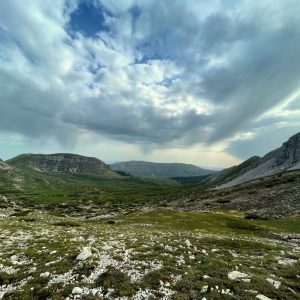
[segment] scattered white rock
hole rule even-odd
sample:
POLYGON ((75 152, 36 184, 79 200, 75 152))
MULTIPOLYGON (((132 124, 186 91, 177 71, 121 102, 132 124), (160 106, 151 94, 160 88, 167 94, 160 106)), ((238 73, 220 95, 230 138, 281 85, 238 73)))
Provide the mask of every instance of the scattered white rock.
POLYGON ((257 295, 255 299, 262 300, 272 300, 272 299, 265 296, 261 294, 257 295))
POLYGON ((279 258, 277 261, 278 264, 283 265, 292 265, 296 263, 297 261, 298 260, 287 258, 279 258))
POLYGON ((185 243, 187 247, 191 247, 192 244, 191 243, 188 239, 185 241, 185 243))
POLYGON ((207 275, 203 275, 203 279, 209 279, 211 277, 207 275))
POLYGON ((0 271, 3 272, 7 273, 8 274, 12 274, 17 272, 19 270, 17 269, 16 269, 10 266, 4 266, 4 265, 0 263, 0 271))
POLYGON ((236 258, 239 257, 239 254, 233 251, 230 251, 230 252, 232 256, 232 257, 236 258))
POLYGON ((244 273, 237 271, 233 271, 228 273, 228 278, 232 280, 249 280, 249 281, 245 281, 247 282, 251 281, 250 280, 251 276, 245 273, 244 273))
POLYGON ((295 296, 297 294, 294 290, 289 287, 287 287, 295 296))
POLYGON ((73 274, 73 270, 72 269, 67 272, 62 274, 54 275, 52 275, 50 280, 48 284, 50 286, 54 284, 63 284, 63 286, 66 286, 68 284, 74 284, 78 276, 78 274, 73 274))
POLYGON ((258 294, 258 291, 254 290, 250 290, 252 289, 248 290, 246 290, 244 291, 252 294, 258 294))
POLYGON ((201 290, 201 293, 206 293, 208 290, 209 285, 208 287, 208 285, 204 285, 201 290))
POLYGON ((48 278, 50 275, 50 273, 48 272, 44 272, 46 273, 42 273, 41 272, 40 277, 44 278, 48 278))
POLYGON ((281 284, 281 282, 279 281, 273 280, 275 279, 267 278, 266 281, 273 285, 276 289, 279 289, 281 284))
POLYGON ((179 256, 177 260, 177 264, 180 266, 184 264, 185 262, 184 258, 181 254, 181 256, 179 256))
POLYGON ((74 287, 72 291, 72 294, 82 294, 83 292, 83 290, 79 287, 74 287))
POLYGON ((92 256, 91 248, 87 247, 84 247, 80 254, 76 257, 76 260, 84 261, 88 259, 88 258, 92 256))
POLYGON ((225 289, 227 290, 222 289, 221 292, 223 294, 229 295, 233 296, 233 294, 232 294, 230 289, 225 289))
POLYGON ((146 290, 139 290, 132 298, 133 300, 137 300, 150 299, 154 296, 151 291, 150 292, 147 288, 146 290))
POLYGON ((49 266, 54 264, 58 262, 59 261, 51 261, 47 263, 46 262, 45 266, 49 266))

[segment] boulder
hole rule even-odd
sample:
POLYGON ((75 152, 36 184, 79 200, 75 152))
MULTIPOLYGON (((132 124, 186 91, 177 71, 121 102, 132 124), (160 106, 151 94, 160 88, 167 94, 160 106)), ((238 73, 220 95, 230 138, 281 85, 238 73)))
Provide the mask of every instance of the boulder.
POLYGON ((209 286, 208 285, 204 285, 201 290, 201 293, 207 293, 209 286))
POLYGON ((266 281, 273 285, 276 289, 280 289, 279 288, 281 284, 281 282, 274 280, 270 278, 267 278, 266 281))
POLYGON ((72 294, 82 294, 83 292, 83 290, 79 287, 74 287, 72 291, 72 294))
POLYGON ((185 242, 185 243, 187 247, 191 247, 191 244, 189 240, 187 239, 185 242))
POLYGON ((257 295, 255 299, 262 300, 272 300, 272 299, 265 296, 261 294, 257 295))
POLYGON ((48 272, 44 272, 46 273, 42 273, 41 272, 40 277, 44 278, 48 278, 50 275, 50 273, 48 272))
POLYGON ((88 247, 84 247, 80 253, 76 258, 76 260, 83 261, 84 261, 91 257, 92 255, 91 249, 88 247))
POLYGON ((245 273, 244 273, 237 271, 233 271, 228 273, 228 278, 232 280, 244 280, 242 281, 246 280, 246 282, 250 282, 249 281, 251 277, 251 276, 245 273))

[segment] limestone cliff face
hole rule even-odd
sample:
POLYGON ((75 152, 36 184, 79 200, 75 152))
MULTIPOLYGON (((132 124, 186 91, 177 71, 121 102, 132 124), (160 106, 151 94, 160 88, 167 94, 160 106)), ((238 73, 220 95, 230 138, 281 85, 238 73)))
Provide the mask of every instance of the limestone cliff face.
POLYGON ((263 157, 256 161, 252 166, 250 170, 234 179, 220 186, 221 188, 233 186, 253 179, 275 174, 285 171, 297 169, 300 169, 300 132, 291 137, 280 147, 268 153, 263 157))
POLYGON ((66 153, 58 153, 56 154, 24 154, 7 161, 7 163, 16 167, 21 168, 28 168, 32 169, 36 171, 44 172, 57 173, 67 173, 76 174, 91 175, 107 177, 116 177, 120 175, 110 169, 110 167, 100 160, 96 158, 66 153))
POLYGON ((288 139, 288 141, 282 144, 282 146, 275 150, 270 152, 263 157, 261 163, 263 163, 269 160, 273 160, 274 162, 275 163, 271 166, 274 167, 289 168, 293 167, 300 162, 300 133, 297 133, 288 139))

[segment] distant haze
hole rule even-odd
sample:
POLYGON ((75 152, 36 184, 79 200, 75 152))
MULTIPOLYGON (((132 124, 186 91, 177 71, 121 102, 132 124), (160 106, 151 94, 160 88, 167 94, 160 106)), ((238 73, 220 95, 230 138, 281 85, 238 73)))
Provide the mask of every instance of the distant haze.
POLYGON ((129 174, 136 176, 145 176, 164 177, 168 178, 173 177, 182 177, 197 176, 201 176, 210 174, 214 173, 214 171, 201 168, 194 165, 189 164, 175 163, 157 163, 141 161, 129 161, 127 162, 123 162, 111 164, 111 169, 118 171, 122 171, 129 174))

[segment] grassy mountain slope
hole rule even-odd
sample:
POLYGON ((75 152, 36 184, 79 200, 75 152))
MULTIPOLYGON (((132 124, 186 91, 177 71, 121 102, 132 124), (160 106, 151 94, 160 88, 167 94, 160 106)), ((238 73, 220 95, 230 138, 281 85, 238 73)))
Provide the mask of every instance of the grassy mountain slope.
POLYGON ((18 187, 24 180, 24 175, 21 170, 19 170, 7 164, 1 160, 0 161, 0 187, 4 187, 2 186, 7 185, 18 187))
POLYGON ((214 184, 222 184, 230 181, 236 178, 245 173, 254 166, 260 160, 260 156, 253 156, 239 165, 228 168, 221 171, 216 174, 211 176, 209 179, 210 182, 214 184))
POLYGON ((13 166, 1 161, 0 164, 0 194, 7 196, 17 201, 25 201, 25 203, 46 203, 69 202, 76 206, 75 202, 86 203, 90 201, 103 205, 134 203, 140 203, 151 202, 152 197, 156 199, 160 197, 160 193, 167 189, 172 190, 176 189, 181 185, 177 182, 166 178, 149 178, 145 177, 141 178, 129 176, 122 176, 108 177, 75 173, 43 172, 35 169, 28 165, 28 157, 21 156, 9 161, 13 166))

